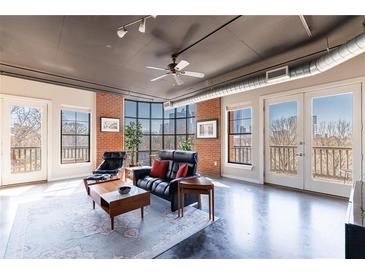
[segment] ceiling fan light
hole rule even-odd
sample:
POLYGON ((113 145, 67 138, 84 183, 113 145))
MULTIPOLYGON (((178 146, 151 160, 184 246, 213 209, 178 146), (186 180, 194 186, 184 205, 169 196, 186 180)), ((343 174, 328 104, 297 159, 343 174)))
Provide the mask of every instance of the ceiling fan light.
POLYGON ((117 31, 117 34, 119 38, 123 38, 127 33, 128 32, 124 27, 120 29, 117 31))
POLYGON ((141 21, 140 25, 139 26, 139 32, 144 33, 145 33, 146 27, 146 18, 143 18, 141 21))

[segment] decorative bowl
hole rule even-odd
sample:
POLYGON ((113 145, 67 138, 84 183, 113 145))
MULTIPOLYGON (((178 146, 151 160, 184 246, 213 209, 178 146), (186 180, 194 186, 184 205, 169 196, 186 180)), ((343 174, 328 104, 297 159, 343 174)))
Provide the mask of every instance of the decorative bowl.
POLYGON ((119 191, 120 194, 128 194, 130 192, 131 188, 130 186, 123 186, 121 187, 120 187, 118 191, 119 191))

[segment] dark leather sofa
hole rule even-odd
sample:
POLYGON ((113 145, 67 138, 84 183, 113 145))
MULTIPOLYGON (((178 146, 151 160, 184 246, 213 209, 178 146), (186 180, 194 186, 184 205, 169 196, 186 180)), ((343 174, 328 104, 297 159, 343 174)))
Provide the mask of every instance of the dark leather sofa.
MULTIPOLYGON (((171 202, 171 211, 177 210, 178 202, 178 197, 177 193, 178 187, 178 181, 183 179, 196 177, 200 176, 196 172, 198 160, 198 154, 195 152, 172 150, 161 150, 158 157, 162 160, 168 160, 169 164, 166 179, 155 178, 150 176, 151 167, 142 167, 134 170, 133 183, 139 187, 145 189, 151 193, 171 202), (186 177, 176 179, 176 174, 181 163, 188 163, 188 173, 186 177)), ((196 195, 190 194, 185 194, 184 201, 185 206, 194 203, 198 201, 196 195)))

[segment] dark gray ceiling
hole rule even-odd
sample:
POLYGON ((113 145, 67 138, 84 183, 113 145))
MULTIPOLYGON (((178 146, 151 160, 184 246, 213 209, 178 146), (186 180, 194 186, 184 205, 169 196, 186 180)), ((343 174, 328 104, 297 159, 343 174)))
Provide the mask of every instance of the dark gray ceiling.
POLYGON ((148 19, 145 34, 138 32, 138 24, 132 27, 123 39, 117 38, 116 31, 118 27, 142 16, 0 16, 0 53, 1 71, 67 84, 78 85, 99 90, 118 92, 129 90, 157 98, 161 100, 174 98, 188 92, 190 87, 224 73, 265 59, 317 39, 352 18, 345 16, 306 16, 314 37, 309 38, 298 16, 243 16, 226 27, 184 53, 179 58, 190 62, 188 70, 206 73, 206 78, 202 80, 184 76, 185 85, 181 87, 175 86, 172 77, 154 82, 149 80, 162 74, 158 71, 150 70, 144 66, 166 67, 170 60, 171 54, 189 45, 233 18, 235 16, 159 16, 155 19, 148 19))

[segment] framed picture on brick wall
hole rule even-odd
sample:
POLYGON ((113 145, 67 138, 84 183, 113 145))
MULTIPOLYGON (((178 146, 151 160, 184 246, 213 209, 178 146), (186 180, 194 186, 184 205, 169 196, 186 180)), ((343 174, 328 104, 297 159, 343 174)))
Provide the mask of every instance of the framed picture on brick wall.
POLYGON ((101 117, 101 131, 104 132, 119 132, 120 128, 120 119, 116 118, 101 117))
POLYGON ((201 121, 197 121, 196 124, 196 138, 205 139, 213 139, 217 138, 217 120, 205 120, 201 121))

